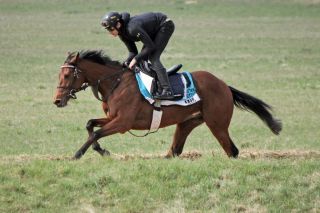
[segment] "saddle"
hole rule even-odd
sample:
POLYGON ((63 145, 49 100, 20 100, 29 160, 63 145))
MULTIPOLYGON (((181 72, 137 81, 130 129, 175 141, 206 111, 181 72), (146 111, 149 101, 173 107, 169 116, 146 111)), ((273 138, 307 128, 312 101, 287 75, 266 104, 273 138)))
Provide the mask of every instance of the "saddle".
MULTIPOLYGON (((142 61, 138 66, 138 68, 140 68, 142 72, 146 73, 144 74, 149 74, 153 76, 151 77, 155 77, 156 75, 155 71, 151 69, 151 64, 145 61, 142 61)), ((168 76, 172 75, 176 73, 181 69, 183 65, 182 64, 179 64, 175 65, 168 69, 167 72, 168 76)))
POLYGON ((179 96, 174 100, 166 100, 156 101, 153 96, 159 87, 159 83, 157 81, 157 76, 155 71, 153 71, 150 64, 144 61, 135 67, 135 75, 141 95, 151 104, 160 103, 161 106, 168 106, 173 105, 186 106, 191 105, 201 100, 197 93, 194 81, 190 72, 184 71, 181 73, 177 73, 182 66, 181 64, 174 66, 167 70, 168 75, 170 84, 174 94, 179 96))
MULTIPOLYGON (((179 100, 183 98, 184 92, 184 87, 183 83, 180 78, 181 77, 179 76, 183 74, 178 74, 176 73, 182 68, 182 64, 178 64, 173 66, 167 70, 167 73, 172 90, 175 96, 177 96, 178 97, 173 100, 179 100)), ((135 72, 141 72, 153 78, 151 89, 151 93, 154 94, 157 92, 159 87, 160 89, 160 84, 159 84, 156 72, 151 68, 151 64, 146 61, 141 61, 136 67, 135 72)))

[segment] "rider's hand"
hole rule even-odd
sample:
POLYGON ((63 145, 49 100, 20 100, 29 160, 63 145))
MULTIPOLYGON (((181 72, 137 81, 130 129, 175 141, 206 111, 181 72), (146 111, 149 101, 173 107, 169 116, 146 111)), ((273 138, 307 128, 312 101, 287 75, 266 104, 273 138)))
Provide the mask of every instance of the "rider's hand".
POLYGON ((129 64, 129 62, 128 61, 124 61, 122 64, 122 67, 127 68, 128 68, 129 64))
POLYGON ((129 66, 130 69, 132 70, 134 66, 137 62, 135 58, 133 58, 130 63, 129 66))

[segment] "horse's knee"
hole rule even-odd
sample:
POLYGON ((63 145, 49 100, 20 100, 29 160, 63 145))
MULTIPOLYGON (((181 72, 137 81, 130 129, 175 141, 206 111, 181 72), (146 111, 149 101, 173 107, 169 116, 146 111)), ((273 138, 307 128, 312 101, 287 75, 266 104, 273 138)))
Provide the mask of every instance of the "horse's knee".
POLYGON ((86 127, 86 128, 88 131, 92 131, 94 123, 94 121, 95 120, 91 119, 87 122, 86 127))

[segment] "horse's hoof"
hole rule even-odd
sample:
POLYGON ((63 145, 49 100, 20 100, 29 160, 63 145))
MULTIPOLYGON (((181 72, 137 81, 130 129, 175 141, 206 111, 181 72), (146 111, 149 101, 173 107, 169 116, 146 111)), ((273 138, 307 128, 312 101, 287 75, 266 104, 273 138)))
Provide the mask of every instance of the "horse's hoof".
POLYGON ((73 160, 77 160, 81 158, 83 154, 81 154, 83 153, 79 151, 77 152, 76 153, 73 158, 73 160))
POLYGON ((101 156, 110 156, 110 152, 107 150, 103 149, 101 153, 100 152, 101 156))

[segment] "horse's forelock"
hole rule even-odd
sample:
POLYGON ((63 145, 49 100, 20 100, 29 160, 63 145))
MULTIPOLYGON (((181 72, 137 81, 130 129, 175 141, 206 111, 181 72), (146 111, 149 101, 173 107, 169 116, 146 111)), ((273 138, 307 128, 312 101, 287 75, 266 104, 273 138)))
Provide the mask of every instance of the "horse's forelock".
POLYGON ((74 56, 75 58, 75 56, 77 52, 68 52, 67 55, 67 59, 66 57, 65 63, 70 63, 71 60, 74 56))

